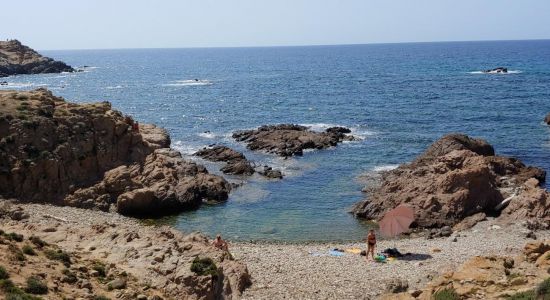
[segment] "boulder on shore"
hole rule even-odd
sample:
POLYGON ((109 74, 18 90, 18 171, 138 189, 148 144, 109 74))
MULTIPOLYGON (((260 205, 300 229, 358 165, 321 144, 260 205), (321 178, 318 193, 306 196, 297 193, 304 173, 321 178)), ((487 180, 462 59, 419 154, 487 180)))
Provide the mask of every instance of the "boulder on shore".
MULTIPOLYGON (((467 218, 476 214, 499 215, 502 221, 513 221, 534 218, 541 227, 550 222, 550 202, 547 191, 539 187, 539 182, 545 181, 545 171, 538 168, 526 166, 517 159, 499 156, 495 156, 493 148, 485 140, 471 138, 461 134, 451 134, 445 136, 433 144, 421 155, 411 163, 402 165, 396 169, 382 173, 380 184, 365 188, 368 197, 354 206, 352 211, 357 217, 380 220, 386 212, 401 204, 406 204, 414 208, 416 221, 414 225, 427 228, 434 227, 453 226, 465 219, 471 223, 482 218, 467 218)), ((455 227, 458 228, 471 227, 471 224, 455 227)))
POLYGON ((233 138, 240 142, 245 142, 249 150, 259 150, 285 157, 303 154, 303 150, 308 149, 323 149, 335 146, 339 143, 345 140, 354 140, 353 136, 349 135, 350 130, 342 127, 335 127, 329 128, 324 132, 316 132, 311 130, 307 127, 293 124, 281 124, 277 125, 266 125, 253 130, 240 131, 233 133, 233 138))
POLYGON ((158 215, 197 207, 205 200, 226 201, 231 187, 223 178, 208 173, 204 167, 183 159, 179 153, 170 149, 170 139, 166 131, 153 125, 143 124, 139 125, 131 118, 113 110, 108 102, 85 104, 69 103, 44 88, 28 92, 0 91, 0 172, 0 196, 27 202, 47 203, 105 210, 115 209, 124 214, 158 215))
POLYGON ((0 41, 0 77, 4 77, 19 74, 30 74, 51 73, 72 72, 76 71, 72 67, 60 61, 56 61, 50 58, 42 56, 34 50, 22 44, 17 40, 10 40, 8 41, 0 41))

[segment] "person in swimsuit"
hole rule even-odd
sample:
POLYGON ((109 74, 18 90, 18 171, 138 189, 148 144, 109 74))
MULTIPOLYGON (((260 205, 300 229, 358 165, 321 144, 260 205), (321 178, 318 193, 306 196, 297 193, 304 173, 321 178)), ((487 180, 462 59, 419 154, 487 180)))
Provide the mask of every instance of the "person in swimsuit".
POLYGON ((376 242, 376 236, 374 230, 370 229, 367 238, 367 249, 366 258, 368 261, 369 252, 371 255, 371 257, 374 261, 374 254, 376 242))
POLYGON ((228 251, 228 246, 227 242, 222 239, 220 234, 218 234, 212 244, 214 246, 219 249, 226 251, 228 251))

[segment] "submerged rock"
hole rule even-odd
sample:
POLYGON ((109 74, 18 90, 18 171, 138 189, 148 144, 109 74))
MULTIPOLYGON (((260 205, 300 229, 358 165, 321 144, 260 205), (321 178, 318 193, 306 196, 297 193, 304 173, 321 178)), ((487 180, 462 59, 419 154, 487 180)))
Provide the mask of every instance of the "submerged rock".
POLYGON ((105 210, 112 207, 124 214, 156 215, 176 212, 180 210, 196 208, 205 200, 224 201, 232 187, 222 178, 208 173, 204 167, 183 159, 179 153, 169 149, 170 139, 166 131, 153 125, 143 124, 139 126, 131 118, 113 110, 108 102, 85 104, 68 103, 43 88, 28 92, 0 91, 0 196, 16 198, 21 201, 47 203, 105 210))
POLYGON ((10 40, 8 41, 0 41, 0 77, 2 77, 19 74, 59 73, 64 72, 72 72, 75 70, 72 67, 60 61, 56 61, 50 58, 41 55, 32 49, 22 44, 17 40, 10 40))
POLYGON ((292 124, 281 124, 277 125, 266 125, 254 130, 249 130, 234 132, 233 138, 241 142, 245 142, 250 150, 260 150, 286 157, 303 154, 303 150, 308 149, 323 149, 335 146, 339 143, 345 140, 353 140, 353 136, 347 134, 351 130, 341 127, 335 127, 329 128, 324 132, 315 132, 308 129, 308 127, 292 124))
POLYGON ((367 188, 367 199, 356 204, 352 211, 358 218, 379 219, 389 210, 400 204, 406 204, 412 206, 415 212, 415 225, 422 227, 433 227, 452 226, 467 218, 468 224, 456 228, 461 229, 473 226, 476 222, 484 218, 484 214, 493 215, 501 213, 500 218, 504 221, 522 220, 532 218, 538 219, 542 225, 550 220, 550 203, 547 192, 538 186, 539 181, 545 181, 545 172, 539 168, 527 167, 517 159, 498 156, 494 156, 494 150, 486 141, 457 134, 451 134, 444 137, 434 143, 421 155, 411 163, 402 165, 396 169, 382 173, 381 184, 367 188), (503 208, 496 209, 506 199, 511 202, 503 208), (478 218, 468 218, 477 214, 478 218))

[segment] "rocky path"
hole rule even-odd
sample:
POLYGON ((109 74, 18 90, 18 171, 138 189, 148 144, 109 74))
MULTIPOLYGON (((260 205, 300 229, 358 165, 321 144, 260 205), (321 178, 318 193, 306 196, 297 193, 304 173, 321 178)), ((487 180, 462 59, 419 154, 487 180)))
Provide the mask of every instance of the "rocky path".
MULTIPOLYGON (((410 260, 399 260, 384 264, 365 261, 364 257, 352 253, 341 257, 328 256, 328 249, 339 248, 343 249, 357 247, 364 248, 365 244, 320 244, 298 245, 270 244, 254 244, 248 243, 232 245, 231 250, 236 259, 245 261, 252 276, 253 285, 242 295, 246 299, 376 299, 383 294, 389 281, 397 278, 407 280, 410 290, 419 289, 437 274, 450 270, 476 255, 514 255, 519 253, 526 242, 532 240, 525 237, 526 229, 519 225, 514 225, 504 228, 493 224, 494 219, 477 224, 474 228, 458 234, 457 241, 453 242, 454 237, 434 239, 414 238, 395 241, 379 241, 378 250, 396 246, 401 252, 415 253, 410 260)), ((538 239, 550 238, 550 231, 538 231, 538 239)))

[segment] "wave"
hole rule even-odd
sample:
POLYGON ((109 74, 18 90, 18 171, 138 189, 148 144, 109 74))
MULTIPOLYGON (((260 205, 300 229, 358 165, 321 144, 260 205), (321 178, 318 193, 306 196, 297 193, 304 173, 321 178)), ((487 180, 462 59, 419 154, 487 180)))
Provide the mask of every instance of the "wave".
POLYGON ((186 155, 190 156, 206 146, 207 145, 201 146, 184 144, 184 142, 180 140, 174 142, 171 146, 172 149, 179 151, 182 155, 186 155))
POLYGON ((204 131, 206 132, 202 132, 197 135, 204 138, 212 139, 216 137, 217 135, 209 131, 204 131))
POLYGON ((104 88, 106 89, 120 89, 124 88, 124 87, 120 85, 115 85, 117 86, 108 86, 104 88))
POLYGON ((204 80, 195 79, 191 80, 180 80, 172 81, 171 83, 163 84, 161 85, 164 86, 175 86, 173 87, 182 86, 201 86, 210 85, 214 84, 210 81, 208 80, 204 80))
POLYGON ((482 74, 497 75, 501 75, 516 74, 523 73, 522 71, 518 70, 508 70, 508 72, 506 73, 489 73, 482 71, 477 71, 467 72, 470 74, 482 74))
POLYGON ((327 123, 304 123, 299 125, 308 127, 312 131, 322 132, 329 128, 334 127, 345 127, 351 129, 351 135, 357 139, 362 140, 366 139, 368 136, 372 136, 376 134, 376 132, 366 129, 366 126, 362 125, 348 127, 343 125, 327 123))
POLYGON ((48 84, 37 84, 29 82, 24 83, 16 82, 8 82, 7 85, 0 85, 0 89, 14 89, 22 88, 35 87, 48 86, 48 84))
POLYGON ((399 165, 390 164, 388 165, 384 165, 376 166, 371 170, 374 172, 379 172, 390 171, 395 169, 399 167, 399 165))

